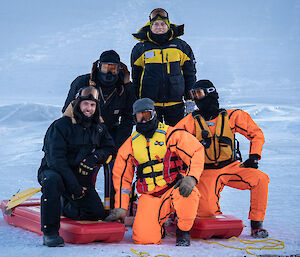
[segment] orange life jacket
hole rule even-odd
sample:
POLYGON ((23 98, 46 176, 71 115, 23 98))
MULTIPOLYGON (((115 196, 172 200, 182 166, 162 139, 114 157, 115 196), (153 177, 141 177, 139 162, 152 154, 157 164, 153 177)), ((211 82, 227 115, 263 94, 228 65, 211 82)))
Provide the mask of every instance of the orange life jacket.
POLYGON ((199 114, 193 115, 195 121, 196 131, 196 138, 201 142, 202 140, 207 141, 205 140, 210 140, 210 144, 205 150, 205 164, 213 164, 217 166, 219 162, 228 161, 235 161, 235 139, 234 134, 231 129, 229 123, 228 115, 226 110, 222 110, 219 114, 217 120, 216 129, 215 127, 215 132, 213 135, 210 129, 203 117, 199 114), (206 139, 202 139, 202 131, 204 130, 208 131, 208 135, 206 139))

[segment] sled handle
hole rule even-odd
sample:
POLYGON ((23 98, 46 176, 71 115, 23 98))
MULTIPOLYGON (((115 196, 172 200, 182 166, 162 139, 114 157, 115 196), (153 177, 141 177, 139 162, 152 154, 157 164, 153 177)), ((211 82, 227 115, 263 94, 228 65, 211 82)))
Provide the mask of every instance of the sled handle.
POLYGON ((41 188, 30 188, 25 190, 15 194, 16 195, 13 195, 6 205, 6 210, 9 210, 24 202, 25 201, 35 194, 41 191, 41 188))

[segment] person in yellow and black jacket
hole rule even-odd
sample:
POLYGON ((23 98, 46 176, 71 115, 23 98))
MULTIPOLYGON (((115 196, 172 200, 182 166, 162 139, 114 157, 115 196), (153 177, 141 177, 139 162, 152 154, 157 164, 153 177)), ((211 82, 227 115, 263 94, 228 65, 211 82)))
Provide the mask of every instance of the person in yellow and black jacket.
POLYGON ((133 106, 133 112, 137 120, 136 131, 125 142, 121 147, 118 152, 113 171, 113 181, 116 193, 115 198, 115 208, 106 219, 108 221, 114 221, 122 219, 126 216, 131 190, 131 186, 135 173, 137 179, 136 184, 137 191, 140 195, 138 203, 137 210, 133 226, 133 239, 136 244, 160 244, 163 230, 162 226, 173 210, 175 209, 178 219, 176 238, 176 245, 181 246, 190 246, 190 236, 189 232, 193 224, 197 211, 199 199, 199 193, 195 186, 198 181, 203 169, 204 161, 204 148, 195 137, 183 130, 175 129, 158 121, 154 108, 154 102, 148 98, 144 98, 136 101, 133 106))
POLYGON ((135 45, 132 51, 131 57, 132 75, 133 82, 136 89, 137 98, 142 98, 146 97, 152 99, 155 103, 155 109, 160 121, 166 124, 173 126, 184 117, 184 107, 183 98, 189 99, 189 92, 196 80, 195 59, 191 47, 184 41, 177 37, 184 35, 184 25, 178 26, 170 23, 167 12, 163 9, 157 8, 150 13, 150 21, 135 34, 132 35, 140 42, 135 45))
POLYGON ((264 136, 262 131, 252 119, 249 114, 241 110, 235 109, 220 109, 218 100, 219 96, 212 82, 208 80, 198 80, 190 92, 196 104, 199 109, 188 115, 177 124, 175 128, 184 129, 193 134, 202 143, 205 148, 205 161, 204 170, 198 183, 197 187, 201 195, 198 211, 198 216, 208 216, 222 214, 219 203, 220 194, 225 185, 242 190, 251 190, 251 203, 249 215, 251 222, 251 236, 258 238, 264 238, 268 236, 268 232, 262 226, 267 205, 268 187, 269 177, 264 173, 258 169, 258 161, 261 157, 261 153, 264 142, 264 136), (236 154, 234 134, 237 132, 245 136, 250 142, 250 147, 249 158, 244 162, 239 161, 236 154))

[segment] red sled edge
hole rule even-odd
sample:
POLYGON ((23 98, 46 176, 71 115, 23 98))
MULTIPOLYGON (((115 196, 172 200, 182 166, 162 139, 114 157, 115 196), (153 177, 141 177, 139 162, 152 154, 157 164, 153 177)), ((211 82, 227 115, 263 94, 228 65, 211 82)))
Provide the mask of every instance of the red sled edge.
MULTIPOLYGON (((118 242, 122 240, 124 236, 125 232, 125 227, 122 223, 116 222, 90 221, 78 221, 69 219, 65 217, 61 217, 60 229, 59 231, 60 235, 64 238, 65 242, 69 243, 78 244, 85 244, 90 243, 95 241, 110 242, 118 242)), ((39 199, 29 199, 23 203, 13 209, 10 215, 6 215, 4 209, 8 201, 9 200, 3 200, 1 203, 1 207, 3 214, 4 219, 8 224, 28 230, 42 235, 41 229, 40 216, 40 210, 39 199)))
MULTIPOLYGON (((220 215, 208 217, 196 217, 192 228, 190 232, 191 239, 207 239, 215 237, 216 238, 229 238, 233 236, 237 237, 241 234, 243 229, 245 226, 241 220, 232 215, 220 215)), ((170 233, 176 233, 176 222, 172 222, 166 226, 166 231, 170 233)))

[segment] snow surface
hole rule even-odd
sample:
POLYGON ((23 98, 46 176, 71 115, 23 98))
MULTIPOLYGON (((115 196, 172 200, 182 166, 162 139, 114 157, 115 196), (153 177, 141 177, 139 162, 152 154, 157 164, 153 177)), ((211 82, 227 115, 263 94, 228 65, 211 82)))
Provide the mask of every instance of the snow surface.
MULTIPOLYGON (((36 179, 36 173, 43 155, 41 151, 44 133, 52 121, 61 115, 60 111, 66 97, 71 82, 77 75, 89 73, 92 63, 104 50, 115 49, 120 55, 122 61, 129 65, 131 49, 136 42, 131 35, 147 22, 148 15, 153 8, 162 7, 168 10, 171 22, 178 24, 185 24, 185 34, 182 38, 192 46, 197 62, 197 79, 211 79, 219 91, 222 106, 242 109, 250 113, 258 125, 262 128, 266 139, 259 168, 270 176, 269 199, 265 223, 271 237, 285 242, 285 250, 252 250, 257 255, 274 255, 287 256, 300 254, 300 181, 299 177, 300 155, 300 105, 299 101, 300 69, 300 0, 265 0, 189 1, 171 0, 163 1, 129 0, 104 2, 95 0, 85 1, 76 0, 62 1, 18 0, 20 1, 2 1, 0 12, 0 84, 1 88, 0 101, 0 200, 8 199, 20 189, 39 186, 36 179)), ((153 257, 157 255, 182 256, 249 256, 244 251, 226 248, 193 240, 190 248, 179 248, 174 246, 174 238, 169 236, 159 245, 133 245, 130 228, 122 242, 113 244, 95 243, 84 245, 74 245, 68 244, 63 248, 50 249, 41 245, 41 236, 9 225, 0 217, 0 256, 95 256, 116 256, 121 257, 138 256, 131 252, 130 248, 149 253, 153 257)), ((248 226, 249 192, 225 188, 222 195, 221 202, 223 213, 235 215, 248 226)), ((249 142, 240 136, 241 148, 244 158, 248 156, 249 142)), ((251 239, 249 227, 245 227, 240 239, 251 239)), ((103 190, 103 177, 99 176, 97 188, 102 196, 103 190)), ((237 247, 242 246, 235 242, 229 243, 225 240, 212 240, 237 247)))

